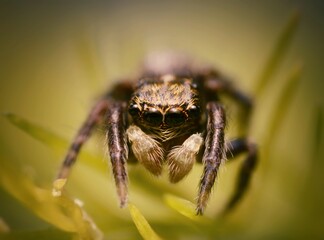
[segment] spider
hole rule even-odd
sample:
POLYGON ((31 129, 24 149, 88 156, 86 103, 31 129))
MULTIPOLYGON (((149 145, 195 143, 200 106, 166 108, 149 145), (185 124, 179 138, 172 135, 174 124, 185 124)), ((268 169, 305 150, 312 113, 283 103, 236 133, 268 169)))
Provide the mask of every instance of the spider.
POLYGON ((200 65, 182 55, 169 53, 159 53, 148 56, 139 75, 135 78, 119 82, 109 91, 100 98, 91 110, 86 120, 79 130, 68 151, 56 179, 67 179, 72 166, 75 162, 82 146, 90 136, 96 126, 103 123, 106 127, 106 136, 110 159, 118 197, 121 208, 127 204, 128 189, 127 185, 128 177, 126 166, 128 162, 137 161, 145 167, 153 175, 158 176, 162 173, 163 165, 167 165, 170 183, 176 183, 183 179, 190 171, 196 161, 203 163, 204 169, 200 180, 196 207, 196 215, 202 215, 205 209, 218 173, 220 166, 224 159, 231 159, 242 153, 248 153, 239 173, 235 191, 225 207, 225 211, 231 210, 243 196, 248 187, 251 176, 257 161, 257 146, 244 136, 225 143, 224 134, 226 123, 226 114, 223 106, 220 101, 219 96, 225 94, 229 96, 244 109, 246 125, 252 108, 252 100, 236 88, 226 76, 208 65, 200 65))

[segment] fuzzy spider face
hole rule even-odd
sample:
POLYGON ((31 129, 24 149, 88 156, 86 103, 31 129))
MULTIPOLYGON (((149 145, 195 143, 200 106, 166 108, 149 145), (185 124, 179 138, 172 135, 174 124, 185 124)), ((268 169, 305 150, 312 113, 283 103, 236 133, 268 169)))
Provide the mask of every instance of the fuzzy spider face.
POLYGON ((196 86, 193 82, 193 79, 187 78, 177 78, 171 75, 166 75, 159 78, 142 79, 140 82, 131 99, 128 110, 135 123, 145 128, 170 130, 179 127, 184 128, 197 122, 200 118, 200 104, 199 95, 196 86))

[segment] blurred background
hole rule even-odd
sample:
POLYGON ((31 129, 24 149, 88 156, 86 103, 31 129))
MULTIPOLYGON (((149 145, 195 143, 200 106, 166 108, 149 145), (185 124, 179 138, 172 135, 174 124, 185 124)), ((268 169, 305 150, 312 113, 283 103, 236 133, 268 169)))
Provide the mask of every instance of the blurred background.
MULTIPOLYGON (((151 51, 162 50, 181 51, 214 65, 232 78, 240 88, 256 98, 256 106, 250 131, 251 136, 260 146, 260 162, 253 179, 251 188, 244 200, 229 217, 220 221, 217 215, 231 192, 240 160, 229 164, 223 168, 206 212, 207 216, 215 220, 215 224, 203 230, 183 219, 170 209, 165 210, 162 197, 165 192, 170 192, 194 202, 202 166, 196 166, 193 172, 179 185, 170 186, 165 179, 154 179, 139 166, 130 166, 130 199, 138 206, 157 233, 166 238, 189 239, 274 239, 324 238, 323 145, 323 109, 324 15, 324 3, 320 1, 189 1, 123 1, 118 1, 69 3, 44 1, 24 3, 16 1, 1 1, 0 9, 0 113, 12 112, 63 137, 68 141, 72 139, 96 98, 116 81, 136 73, 145 55, 151 51), (282 31, 295 11, 300 12, 300 20, 296 31, 282 60, 262 93, 256 97, 255 89, 266 64, 282 31), (283 85, 296 65, 302 68, 293 92, 289 92, 289 104, 281 110, 282 104, 278 102, 282 93, 283 85), (268 128, 275 114, 281 115, 273 128, 268 128), (142 186, 150 180, 151 186, 142 186)), ((67 188, 70 194, 84 201, 86 209, 108 239, 140 239, 127 212, 118 208, 109 167, 106 163, 103 137, 98 135, 87 144, 87 149, 97 154, 98 163, 92 163, 82 158, 74 170, 67 188), (90 170, 83 171, 81 166, 88 166, 90 170)), ((9 122, 5 117, 0 117, 0 164, 8 163, 31 178, 40 186, 49 188, 65 152, 54 153, 44 144, 32 138, 9 122)), ((38 217, 16 199, 4 188, 0 188, 0 217, 13 232, 30 232, 53 227, 38 217)), ((238 124, 229 104, 229 138, 234 137, 234 129, 238 124)))

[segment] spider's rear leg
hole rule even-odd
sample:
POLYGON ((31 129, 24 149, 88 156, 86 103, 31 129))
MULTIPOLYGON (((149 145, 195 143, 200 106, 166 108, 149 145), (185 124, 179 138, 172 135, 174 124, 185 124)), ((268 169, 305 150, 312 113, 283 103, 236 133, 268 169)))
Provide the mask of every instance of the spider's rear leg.
POLYGON ((67 179, 71 170, 72 166, 75 162, 82 146, 90 136, 95 126, 102 120, 105 113, 109 105, 108 100, 106 99, 100 99, 95 105, 90 112, 85 122, 82 126, 78 132, 71 145, 62 164, 60 169, 54 182, 54 186, 53 193, 55 195, 60 195, 61 193, 62 186, 57 190, 55 186, 58 179, 67 179))
POLYGON ((250 125, 250 119, 253 108, 253 100, 234 85, 227 77, 223 76, 218 73, 212 73, 211 75, 207 75, 204 85, 207 95, 213 101, 215 94, 224 94, 228 96, 232 99, 241 107, 239 110, 239 120, 238 122, 241 136, 245 136, 247 134, 249 123, 250 125))
POLYGON ((238 155, 242 153, 247 152, 247 156, 242 165, 238 176, 234 192, 227 204, 224 210, 223 214, 230 212, 237 204, 242 198, 248 189, 252 174, 256 166, 257 162, 257 146, 253 143, 249 142, 246 138, 242 138, 231 141, 228 145, 228 149, 227 147, 226 155, 228 159, 232 159, 238 155))
POLYGON ((216 102, 209 102, 206 107, 207 111, 207 136, 205 142, 205 149, 203 157, 204 171, 200 183, 197 204, 197 214, 202 215, 204 210, 206 206, 219 169, 221 163, 224 157, 224 132, 226 121, 225 112, 222 106, 216 102))

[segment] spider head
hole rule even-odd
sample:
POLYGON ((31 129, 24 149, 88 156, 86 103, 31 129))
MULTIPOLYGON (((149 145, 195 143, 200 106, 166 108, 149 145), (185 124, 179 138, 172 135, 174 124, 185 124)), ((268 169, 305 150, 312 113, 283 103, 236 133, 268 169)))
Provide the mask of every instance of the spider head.
POLYGON ((128 110, 134 121, 137 125, 141 125, 148 128, 160 128, 167 129, 184 126, 188 124, 192 124, 198 121, 200 117, 200 107, 198 95, 195 87, 183 81, 169 82, 168 83, 162 82, 156 82, 150 81, 140 86, 134 94, 130 102, 128 110))

